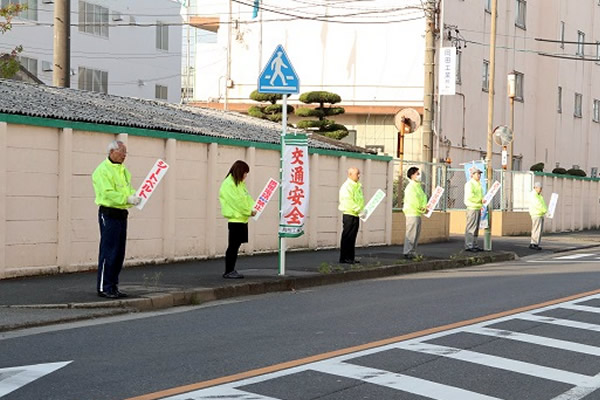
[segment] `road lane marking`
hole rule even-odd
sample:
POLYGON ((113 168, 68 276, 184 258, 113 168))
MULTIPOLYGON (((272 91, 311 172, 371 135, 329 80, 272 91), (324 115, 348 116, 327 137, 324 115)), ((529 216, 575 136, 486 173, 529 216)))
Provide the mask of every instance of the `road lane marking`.
POLYGON ((587 386, 590 382, 590 376, 580 374, 506 358, 448 346, 444 346, 426 343, 418 343, 398 344, 396 347, 400 349, 463 361, 475 364, 504 370, 540 378, 570 384, 576 386, 587 386))
POLYGON ((600 347, 593 346, 579 343, 550 338, 523 333, 491 328, 480 327, 476 328, 466 328, 463 332, 495 337, 498 338, 511 340, 548 347, 600 357, 600 347))
POLYGON ((517 319, 521 319, 530 321, 555 325, 598 332, 600 332, 600 325, 577 321, 566 319, 542 316, 533 314, 525 314, 517 316, 517 319))
POLYGON ((378 369, 341 362, 331 361, 324 361, 310 366, 310 370, 316 371, 328 374, 332 374, 369 383, 426 397, 443 400, 501 400, 497 398, 454 387, 402 374, 395 373, 378 369))
POLYGON ((574 260, 591 256, 595 256, 597 254, 591 253, 578 253, 580 254, 575 254, 564 256, 554 257, 555 260, 574 260))
POLYGON ((71 363, 72 361, 48 363, 6 368, 0 368, 0 398, 10 393, 15 391, 24 386, 71 363))
POLYGON ((572 304, 568 304, 568 305, 561 306, 561 308, 591 313, 600 313, 600 307, 595 307, 583 305, 572 304))
MULTIPOLYGON (((189 396, 192 392, 216 386, 225 387, 231 386, 234 381, 236 386, 240 386, 240 381, 244 380, 244 385, 254 381, 259 382, 268 379, 272 379, 278 371, 281 376, 287 375, 286 371, 307 370, 301 366, 336 357, 343 359, 357 357, 367 352, 383 350, 390 345, 402 341, 413 340, 427 336, 427 340, 459 332, 462 327, 478 324, 482 326, 492 321, 496 323, 515 318, 519 314, 534 310, 539 313, 545 309, 552 309, 556 305, 584 301, 585 298, 600 294, 599 289, 552 300, 488 315, 428 329, 356 346, 315 355, 308 357, 221 377, 159 391, 126 399, 124 400, 157 400, 184 393, 189 396)), ((191 397, 182 397, 182 399, 191 399, 191 397)))

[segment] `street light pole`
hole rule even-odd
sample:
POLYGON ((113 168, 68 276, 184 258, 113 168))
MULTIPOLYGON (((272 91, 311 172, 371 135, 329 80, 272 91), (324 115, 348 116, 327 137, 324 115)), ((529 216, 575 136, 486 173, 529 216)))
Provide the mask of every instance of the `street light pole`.
MULTIPOLYGON (((497 0, 491 0, 491 21, 490 44, 490 57, 489 55, 490 74, 488 92, 489 90, 488 101, 488 121, 487 144, 486 164, 487 174, 487 186, 489 191, 493 178, 492 155, 492 145, 494 102, 495 64, 496 42, 497 16, 497 0)), ((491 237, 492 221, 492 201, 488 205, 488 223, 485 230, 484 241, 484 250, 488 251, 492 251, 492 241, 491 237)))

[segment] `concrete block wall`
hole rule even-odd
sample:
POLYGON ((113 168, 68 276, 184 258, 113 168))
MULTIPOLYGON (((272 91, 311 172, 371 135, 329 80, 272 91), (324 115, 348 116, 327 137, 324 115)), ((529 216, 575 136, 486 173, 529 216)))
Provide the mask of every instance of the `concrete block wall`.
MULTIPOLYGON (((251 170, 246 184, 254 199, 270 177, 279 180, 279 151, 271 146, 257 146, 186 140, 183 134, 173 138, 166 134, 145 135, 138 130, 123 134, 113 133, 117 129, 97 130, 65 127, 39 126, 0 122, 0 278, 96 269, 99 233, 91 174, 106 155, 106 147, 111 140, 120 139, 128 145, 128 155, 125 163, 132 175, 132 185, 137 188, 157 159, 162 157, 171 167, 143 211, 131 208, 129 220, 126 265, 148 262, 214 257, 224 254, 227 244, 227 222, 221 215, 218 200, 219 187, 231 165, 236 159, 244 159, 251 170)), ((391 162, 380 158, 354 158, 351 153, 315 152, 310 155, 310 206, 304 236, 286 241, 289 248, 309 248, 338 247, 341 230, 341 214, 337 209, 338 189, 345 179, 348 166, 359 167, 367 201, 379 188, 389 194, 370 219, 362 225, 357 242, 359 246, 392 243, 391 209, 392 173, 391 162)), ((247 253, 277 251, 278 199, 276 195, 257 222, 249 222, 249 242, 241 250, 247 253)))

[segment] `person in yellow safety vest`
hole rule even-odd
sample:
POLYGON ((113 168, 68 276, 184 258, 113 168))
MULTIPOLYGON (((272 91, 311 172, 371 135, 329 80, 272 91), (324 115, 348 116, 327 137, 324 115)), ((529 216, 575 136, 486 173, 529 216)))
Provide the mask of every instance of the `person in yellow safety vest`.
POLYGON ((548 210, 547 206, 541 193, 542 191, 542 184, 539 182, 535 182, 533 191, 529 200, 529 211, 532 221, 532 226, 531 241, 529 247, 530 249, 539 250, 543 249, 538 245, 540 245, 544 222, 544 217, 548 210))
POLYGON ((128 297, 118 289, 119 277, 125 256, 127 229, 128 208, 141 203, 141 198, 135 195, 135 190, 131 185, 131 174, 123 164, 127 154, 127 148, 123 142, 115 140, 108 145, 108 156, 95 170, 92 175, 92 181, 95 193, 95 203, 99 206, 98 217, 100 229, 100 239, 97 284, 97 293, 99 297, 114 298, 128 297))
POLYGON ((341 187, 339 191, 339 205, 338 209, 343 212, 343 229, 341 237, 340 254, 339 262, 349 264, 360 263, 355 258, 355 243, 359 228, 359 217, 363 216, 365 203, 361 183, 359 182, 360 176, 360 172, 358 168, 352 167, 348 169, 348 178, 341 187))
POLYGON ((421 173, 418 167, 410 167, 407 172, 407 176, 410 180, 404 192, 403 207, 403 211, 406 222, 406 230, 403 251, 404 258, 411 259, 415 257, 415 252, 417 248, 421 229, 421 216, 427 212, 427 197, 421 185, 421 173))
POLYGON ((248 218, 257 214, 253 208, 254 201, 248 192, 244 181, 247 177, 249 172, 249 168, 248 164, 241 160, 237 160, 231 167, 225 179, 222 183, 219 192, 219 199, 221 206, 222 215, 228 220, 228 247, 226 251, 225 264, 225 271, 222 278, 229 279, 241 279, 245 277, 235 270, 235 266, 241 244, 248 242, 248 218))
POLYGON ((481 214, 481 210, 483 206, 483 191, 480 180, 482 172, 474 164, 469 170, 471 179, 464 185, 464 201, 466 208, 465 248, 466 251, 473 252, 481 251, 482 250, 477 244, 481 214))

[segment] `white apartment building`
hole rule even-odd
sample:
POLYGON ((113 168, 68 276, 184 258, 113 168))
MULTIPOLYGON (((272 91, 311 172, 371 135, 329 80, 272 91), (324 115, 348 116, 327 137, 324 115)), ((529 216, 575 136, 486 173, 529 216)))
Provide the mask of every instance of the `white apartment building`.
MULTIPOLYGON (((159 100, 179 103, 181 96, 182 18, 180 14, 180 3, 170 0, 71 0, 71 87, 118 95, 159 100)), ((0 52, 7 52, 18 45, 22 45, 21 61, 24 66, 46 84, 52 85, 53 53, 53 19, 54 5, 52 0, 1 0, 2 7, 12 3, 28 4, 27 10, 14 20, 12 29, 4 34, 0 43, 0 52)))
MULTIPOLYGON (((217 0, 208 4, 191 1, 189 21, 205 35, 196 45, 194 99, 199 104, 245 112, 251 103, 248 96, 256 88, 258 75, 278 43, 283 45, 300 78, 301 91, 326 90, 340 94, 346 114, 334 118, 355 132, 357 145, 380 149, 391 155, 397 155, 398 137, 393 115, 407 106, 423 112, 425 18, 421 0, 377 0, 366 2, 340 2, 292 0, 261 0, 258 15, 253 17, 253 0, 217 0)), ((536 162, 544 162, 547 173, 557 165, 565 168, 580 167, 590 176, 600 167, 600 156, 596 150, 600 144, 600 6, 597 0, 498 0, 496 64, 493 125, 509 125, 511 115, 507 90, 507 74, 515 73, 517 82, 514 118, 513 168, 526 170, 536 162)), ((434 159, 452 159, 452 165, 485 157, 487 143, 491 10, 492 0, 443 0, 438 3, 436 47, 458 47, 456 95, 442 96, 439 105, 436 97, 434 159)), ((421 131, 406 136, 404 158, 418 160, 422 151, 421 131)), ((501 148, 494 144, 494 166, 499 168, 501 148)), ((297 103, 298 96, 291 96, 291 104, 297 103)))

